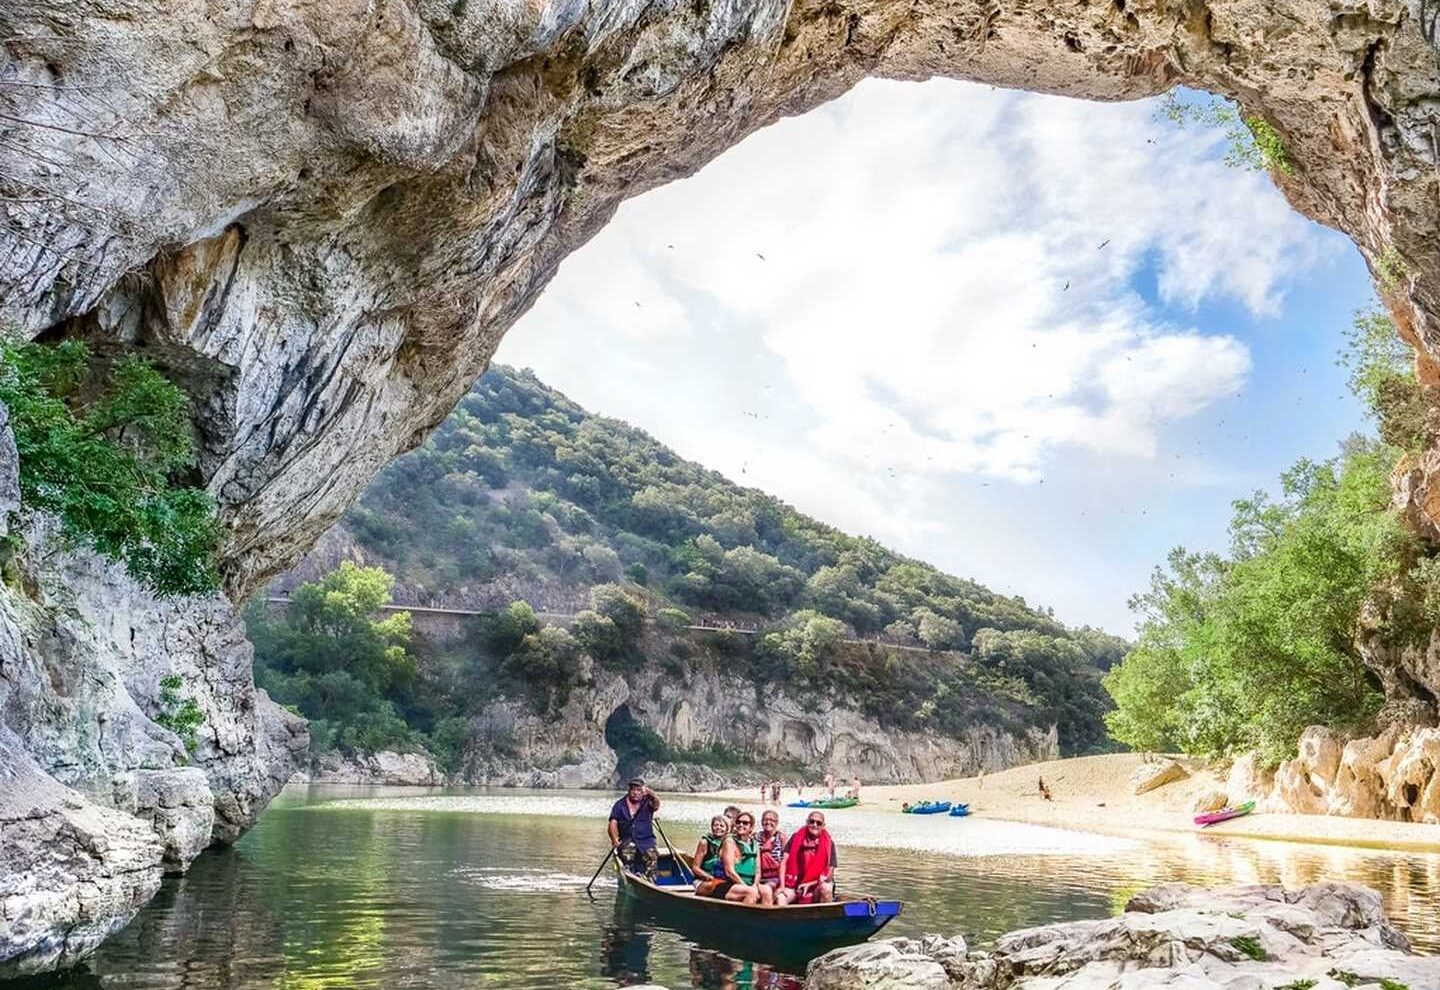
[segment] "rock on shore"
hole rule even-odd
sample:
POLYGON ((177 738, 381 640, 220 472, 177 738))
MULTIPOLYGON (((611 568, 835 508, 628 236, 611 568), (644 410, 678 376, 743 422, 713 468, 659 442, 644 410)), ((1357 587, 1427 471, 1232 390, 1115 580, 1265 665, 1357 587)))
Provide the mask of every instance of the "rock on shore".
POLYGON ((892 939, 836 950, 812 962, 805 990, 1141 990, 1272 990, 1299 986, 1310 990, 1381 989, 1429 990, 1440 987, 1440 959, 1411 955, 1407 938, 1386 921, 1378 892, 1351 883, 1321 883, 1291 892, 1277 886, 1240 886, 1210 890, 1183 884, 1167 884, 1138 894, 1119 917, 1026 929, 1001 936, 991 952, 970 952, 961 938, 892 939))

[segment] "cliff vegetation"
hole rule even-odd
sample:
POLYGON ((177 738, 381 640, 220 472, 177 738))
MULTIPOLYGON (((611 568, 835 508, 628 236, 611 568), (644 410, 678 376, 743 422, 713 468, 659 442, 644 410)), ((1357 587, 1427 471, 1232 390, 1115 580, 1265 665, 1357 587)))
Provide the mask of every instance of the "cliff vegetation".
POLYGON ((1229 554, 1196 554, 1177 547, 1131 606, 1143 617, 1138 645, 1105 680, 1117 706, 1106 718, 1116 739, 1138 748, 1216 756, 1257 750, 1271 766, 1293 756, 1300 734, 1312 724, 1352 733, 1374 730, 1387 700, 1393 715, 1434 719, 1434 699, 1420 683, 1403 693, 1381 679, 1396 666, 1390 655, 1423 647, 1440 616, 1440 570, 1433 546, 1404 522, 1392 503, 1391 475, 1397 463, 1432 442, 1425 389, 1415 378, 1412 356, 1388 318, 1374 311, 1358 314, 1341 360, 1350 370, 1350 387, 1368 405, 1379 437, 1350 436, 1336 457, 1320 463, 1302 460, 1281 475, 1278 495, 1255 493, 1234 503, 1229 554))
MULTIPOLYGON (((357 555, 393 574, 409 602, 485 609, 458 638, 415 637, 418 665, 403 677, 368 681, 370 696, 391 706, 399 721, 376 717, 371 700, 352 705, 352 725, 334 737, 341 745, 374 744, 382 727, 388 746, 420 741, 445 755, 467 716, 495 697, 522 698, 534 711, 555 711, 598 670, 623 671, 659 666, 680 677, 693 665, 721 666, 758 686, 781 684, 810 696, 843 700, 884 726, 958 733, 977 723, 1017 730, 1056 724, 1064 753, 1092 752, 1107 747, 1101 674, 1122 657, 1127 644, 1094 628, 1069 629, 1049 613, 815 521, 777 500, 682 459, 647 434, 616 420, 593 416, 526 372, 495 366, 423 446, 384 470, 341 526, 357 555)), ((281 647, 338 627, 314 621, 314 602, 338 594, 352 567, 298 589, 284 613, 248 610, 262 685, 312 718, 335 709, 312 690, 323 681, 352 692, 361 676, 338 660, 351 649, 281 647), (338 662, 302 688, 292 672, 310 656, 335 656, 338 662)), ((648 739, 654 757, 675 756, 648 739)), ((700 762, 724 762, 726 754, 701 755, 700 762)))

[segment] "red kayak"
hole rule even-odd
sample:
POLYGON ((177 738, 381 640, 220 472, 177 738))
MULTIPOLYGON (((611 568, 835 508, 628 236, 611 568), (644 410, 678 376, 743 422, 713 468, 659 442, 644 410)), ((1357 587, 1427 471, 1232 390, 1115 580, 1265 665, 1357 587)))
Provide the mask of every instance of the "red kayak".
POLYGON ((1252 800, 1235 807, 1229 807, 1216 811, 1195 816, 1193 820, 1197 826, 1206 827, 1250 814, 1254 809, 1256 802, 1252 800))

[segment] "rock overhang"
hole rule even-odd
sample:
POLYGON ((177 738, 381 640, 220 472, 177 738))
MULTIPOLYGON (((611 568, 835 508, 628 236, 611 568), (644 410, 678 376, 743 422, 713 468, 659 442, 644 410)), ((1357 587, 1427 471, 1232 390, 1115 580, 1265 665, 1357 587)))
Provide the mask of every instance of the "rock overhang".
POLYGON ((9 136, 0 146, 0 175, 12 202, 0 230, 0 307, 32 334, 74 335, 146 350, 196 395, 207 479, 227 521, 226 590, 240 598, 299 556, 392 457, 417 444, 483 370, 505 330, 529 307, 564 257, 600 229, 625 198, 694 171, 757 128, 830 100, 867 75, 914 80, 946 75, 1010 87, 1103 100, 1146 98, 1180 83, 1232 97, 1279 132, 1293 168, 1275 179, 1297 210, 1351 236, 1374 269, 1390 258, 1383 294, 1426 369, 1440 354, 1440 66, 1434 13, 1426 4, 1384 0, 1363 3, 1135 0, 1006 5, 985 0, 901 4, 871 0, 683 4, 448 2, 258 3, 196 18, 169 0, 135 0, 126 19, 114 20, 104 0, 68 2, 60 19, 46 0, 22 0, 0 13, 14 86, 0 90, 9 136))

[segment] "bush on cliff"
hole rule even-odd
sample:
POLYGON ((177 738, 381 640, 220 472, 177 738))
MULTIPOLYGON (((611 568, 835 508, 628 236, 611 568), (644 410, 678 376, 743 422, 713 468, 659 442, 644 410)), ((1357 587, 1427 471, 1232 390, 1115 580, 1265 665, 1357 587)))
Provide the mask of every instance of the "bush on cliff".
POLYGON ((93 361, 89 349, 79 341, 66 341, 54 346, 0 338, 0 399, 9 409, 19 458, 22 507, 55 515, 60 521, 63 535, 123 564, 136 579, 161 596, 207 593, 218 587, 217 552, 220 531, 212 498, 188 482, 196 462, 189 401, 185 393, 143 360, 129 357, 108 366, 93 361))
POLYGON ((246 609, 247 628, 255 649, 256 682, 281 704, 292 705, 311 721, 312 740, 316 751, 338 748, 362 751, 411 748, 425 741, 407 720, 406 702, 417 673, 415 659, 409 652, 411 629, 409 612, 397 612, 381 618, 381 609, 390 603, 394 578, 379 567, 360 567, 348 561, 318 582, 299 585, 282 614, 271 614, 262 601, 253 601, 246 609))
POLYGON ((1383 699, 1379 683, 1364 663, 1356 640, 1363 628, 1373 641, 1395 645, 1426 640, 1438 614, 1433 550, 1406 528, 1391 508, 1390 472, 1403 450, 1432 443, 1422 389, 1414 374, 1411 355, 1387 317, 1372 311, 1358 313, 1341 358, 1350 371, 1350 387, 1368 406, 1382 439, 1349 438, 1336 458, 1319 464, 1303 460, 1282 475, 1278 499, 1260 493, 1234 503, 1229 557, 1173 550, 1166 569, 1156 569, 1149 591, 1131 600, 1142 617, 1140 643, 1104 680, 1117 706, 1105 719, 1114 737, 1137 748, 1218 755, 1257 749, 1271 764, 1292 755, 1302 729, 1314 723, 1341 729, 1369 729, 1383 699))

